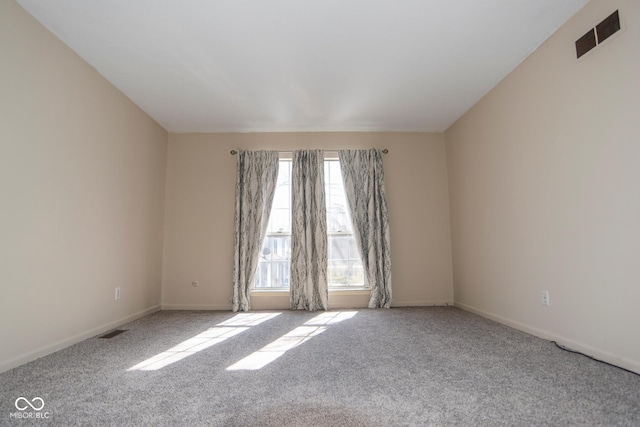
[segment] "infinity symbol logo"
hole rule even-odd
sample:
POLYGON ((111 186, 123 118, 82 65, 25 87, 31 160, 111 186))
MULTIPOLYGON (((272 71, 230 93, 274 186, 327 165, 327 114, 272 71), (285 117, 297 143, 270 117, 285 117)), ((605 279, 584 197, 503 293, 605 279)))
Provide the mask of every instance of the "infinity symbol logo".
POLYGON ((44 407, 44 402, 42 398, 38 397, 33 398, 31 402, 27 399, 23 397, 19 397, 15 402, 15 406, 18 410, 23 411, 30 407, 35 411, 39 411, 43 409, 44 407), (23 401, 23 406, 19 406, 19 402, 20 402, 23 401), (37 400, 40 404, 38 408, 36 404, 37 400))

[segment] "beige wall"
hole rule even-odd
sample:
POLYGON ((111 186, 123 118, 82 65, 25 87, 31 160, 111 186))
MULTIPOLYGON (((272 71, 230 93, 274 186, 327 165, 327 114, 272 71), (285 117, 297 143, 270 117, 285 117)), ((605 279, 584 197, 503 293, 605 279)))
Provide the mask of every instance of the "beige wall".
POLYGON ((12 1, 0 1, 0 259, 0 372, 100 332, 158 307, 160 301, 164 192, 167 133, 92 68, 12 1), (122 298, 114 302, 114 288, 122 287, 122 298))
MULTIPOLYGON (((451 258, 446 165, 443 134, 409 133, 248 133, 244 134, 170 134, 168 156, 163 287, 162 303, 164 308, 200 308, 229 309, 232 279, 233 223, 236 170, 236 158, 228 153, 233 148, 291 150, 299 148, 333 149, 374 147, 390 149, 390 153, 383 157, 389 210, 392 253, 392 277, 395 306, 441 304, 452 302, 451 258), (200 287, 191 287, 192 280, 200 281, 200 287)), ((253 308, 288 308, 287 294, 283 296, 252 296, 253 308)), ((366 295, 330 296, 331 307, 349 306, 364 307, 369 299, 366 295)))
POLYGON ((640 85, 640 1, 593 0, 446 132, 450 195, 454 272, 454 292, 456 304, 544 337, 556 339, 576 349, 640 372, 640 309, 640 85), (577 61, 575 56, 574 41, 618 8, 624 29, 577 61), (541 306, 540 292, 549 289, 551 306, 541 306))

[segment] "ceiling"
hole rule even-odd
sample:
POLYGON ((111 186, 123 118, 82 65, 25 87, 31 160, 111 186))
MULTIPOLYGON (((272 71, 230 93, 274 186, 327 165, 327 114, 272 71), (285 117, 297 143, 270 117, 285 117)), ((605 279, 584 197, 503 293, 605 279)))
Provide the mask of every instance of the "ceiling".
POLYGON ((17 0, 25 9, 170 132, 345 131, 419 131, 442 132, 509 73, 589 0, 107 0, 17 0))

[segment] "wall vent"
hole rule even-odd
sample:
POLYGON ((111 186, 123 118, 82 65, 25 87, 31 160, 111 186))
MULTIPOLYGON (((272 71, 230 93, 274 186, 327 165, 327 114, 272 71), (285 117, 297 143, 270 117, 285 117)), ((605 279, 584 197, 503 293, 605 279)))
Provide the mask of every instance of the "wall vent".
POLYGON ((598 39, 598 44, 601 43, 616 32, 621 29, 620 24, 618 11, 616 11, 596 26, 596 31, 598 39))
POLYGON ((575 42, 577 58, 579 58, 611 36, 616 32, 621 29, 618 9, 616 11, 599 23, 596 27, 591 29, 575 42))
POLYGON ((577 58, 579 58, 595 47, 597 44, 595 31, 592 27, 592 29, 581 37, 575 42, 577 55, 577 58))

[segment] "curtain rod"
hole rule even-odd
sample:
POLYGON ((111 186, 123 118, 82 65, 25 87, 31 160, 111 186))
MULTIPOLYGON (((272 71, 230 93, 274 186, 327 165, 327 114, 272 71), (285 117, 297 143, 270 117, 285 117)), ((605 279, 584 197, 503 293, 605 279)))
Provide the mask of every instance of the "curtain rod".
MULTIPOLYGON (((387 149, 383 149, 380 151, 384 154, 388 154, 389 152, 389 150, 387 149)), ((235 150, 231 150, 230 153, 232 155, 236 155, 238 152, 235 150)), ((291 151, 280 151, 278 152, 285 153, 291 153, 291 151)), ((327 150, 330 151, 337 151, 335 150, 327 150)))

